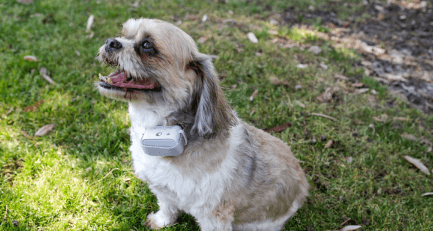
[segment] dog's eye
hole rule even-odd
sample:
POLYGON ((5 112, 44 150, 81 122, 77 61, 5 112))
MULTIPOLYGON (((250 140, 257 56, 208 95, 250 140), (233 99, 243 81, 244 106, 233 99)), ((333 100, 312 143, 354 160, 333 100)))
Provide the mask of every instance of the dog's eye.
POLYGON ((153 56, 155 55, 155 51, 151 43, 147 41, 145 41, 144 43, 143 41, 142 48, 142 53, 144 53, 148 55, 153 56))
POLYGON ((157 52, 152 41, 146 40, 135 44, 134 47, 135 51, 140 55, 142 55, 155 56, 157 52))
POLYGON ((142 46, 143 46, 144 49, 150 49, 151 47, 150 43, 146 41, 147 42, 144 42, 142 46))

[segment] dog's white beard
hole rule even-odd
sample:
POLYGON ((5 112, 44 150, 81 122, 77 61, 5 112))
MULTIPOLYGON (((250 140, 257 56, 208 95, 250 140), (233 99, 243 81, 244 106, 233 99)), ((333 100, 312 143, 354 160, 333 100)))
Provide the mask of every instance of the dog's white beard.
POLYGON ((154 107, 140 103, 129 102, 129 113, 131 121, 132 130, 139 133, 144 134, 145 129, 152 128, 156 126, 161 123, 163 124, 167 123, 165 118, 172 112, 166 108, 160 106, 154 107))

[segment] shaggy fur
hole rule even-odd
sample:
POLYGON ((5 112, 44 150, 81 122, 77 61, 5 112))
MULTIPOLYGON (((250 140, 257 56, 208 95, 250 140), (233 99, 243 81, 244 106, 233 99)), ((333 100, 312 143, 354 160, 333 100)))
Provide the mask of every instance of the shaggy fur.
POLYGON ((131 150, 134 170, 137 177, 148 183, 149 187, 158 199, 159 211, 148 215, 145 224, 153 230, 174 224, 181 211, 194 216, 202 230, 281 230, 286 222, 302 205, 308 195, 309 186, 302 169, 288 146, 282 141, 240 120, 235 112, 230 108, 218 83, 218 79, 210 58, 199 52, 193 39, 180 29, 171 24, 158 20, 140 18, 128 20, 123 26, 122 36, 113 38, 99 49, 99 59, 110 65, 116 66, 134 81, 142 79, 157 83, 156 88, 143 90, 109 87, 102 81, 96 85, 102 94, 114 99, 128 102, 131 121, 131 150), (178 124, 184 128, 188 141, 182 154, 174 157, 163 157, 146 155, 140 145, 140 140, 145 130, 161 123, 169 126, 178 124), (141 45, 147 48, 143 54, 141 45), (149 42, 153 47, 148 49, 149 42))

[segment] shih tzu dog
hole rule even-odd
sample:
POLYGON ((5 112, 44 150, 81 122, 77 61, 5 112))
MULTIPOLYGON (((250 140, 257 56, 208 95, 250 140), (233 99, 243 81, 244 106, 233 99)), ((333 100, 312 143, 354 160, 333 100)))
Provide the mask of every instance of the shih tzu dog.
POLYGON ((199 52, 194 40, 182 30, 171 24, 160 20, 139 18, 141 19, 129 19, 124 25, 121 37, 109 38, 99 50, 99 60, 118 68, 115 72, 105 76, 100 75, 100 81, 96 85, 101 94, 111 98, 129 103, 129 113, 131 121, 131 151, 135 175, 146 183, 158 199, 159 211, 148 215, 145 225, 152 229, 157 229, 174 224, 180 213, 185 212, 193 216, 202 230, 280 230, 291 216, 302 206, 308 195, 309 186, 302 169, 288 146, 281 140, 242 121, 227 103, 210 57, 199 52), (172 156, 156 156, 145 152, 142 146, 143 133, 150 129, 154 129, 157 125, 170 126, 180 126, 187 141, 180 155, 172 156))

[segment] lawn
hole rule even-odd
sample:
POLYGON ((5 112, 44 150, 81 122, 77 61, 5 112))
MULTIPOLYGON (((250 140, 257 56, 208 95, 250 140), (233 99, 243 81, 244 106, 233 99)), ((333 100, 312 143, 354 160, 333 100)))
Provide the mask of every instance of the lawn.
MULTIPOLYGON (((332 41, 321 38, 320 33, 330 33, 329 27, 317 25, 312 29, 270 24, 269 20, 291 6, 301 9, 331 4, 331 0, 309 1, 247 1, 243 0, 209 1, 152 0, 146 1, 74 1, 36 0, 27 5, 11 0, 0 0, 0 177, 0 230, 148 230, 142 224, 150 212, 159 210, 155 198, 145 183, 135 178, 131 165, 128 129, 130 125, 126 104, 103 97, 95 89, 93 83, 98 81, 98 73, 107 74, 114 70, 95 60, 98 49, 107 38, 120 34, 123 22, 130 18, 148 17, 161 19, 175 24, 193 37, 201 52, 218 56, 214 63, 227 99, 242 119, 259 128, 266 129, 290 122, 286 129, 271 133, 289 144, 305 171, 311 187, 309 199, 287 224, 285 230, 338 230, 347 225, 361 225, 363 230, 433 230, 433 196, 421 196, 433 190, 433 156, 429 142, 433 141, 433 116, 425 114, 392 95, 372 77, 366 75, 360 64, 360 55, 350 49, 335 46, 332 41), (409 156, 420 160, 430 170, 430 176, 424 173, 403 158, 409 156), (45 136, 34 137, 37 130, 47 124, 55 124, 54 129, 45 136), (56 84, 49 84, 39 71, 43 66, 56 84), (252 44, 247 37, 248 32, 254 32, 260 42, 252 44), (86 31, 87 19, 94 14, 94 22, 90 30, 86 31), (280 45, 280 41, 296 43, 291 49, 280 45), (308 48, 315 45, 323 51, 315 55, 308 48), (23 59, 29 55, 36 56, 37 62, 23 59), (360 94, 359 85, 370 90, 360 94), (330 116, 336 120, 323 117, 319 114, 330 116), (208 20, 201 21, 205 14, 208 20)), ((193 217, 183 213, 175 225, 163 230, 199 230, 193 217)), ((337 14, 344 20, 354 9, 342 8, 337 14)), ((362 1, 352 1, 356 9, 363 8, 362 1)))

